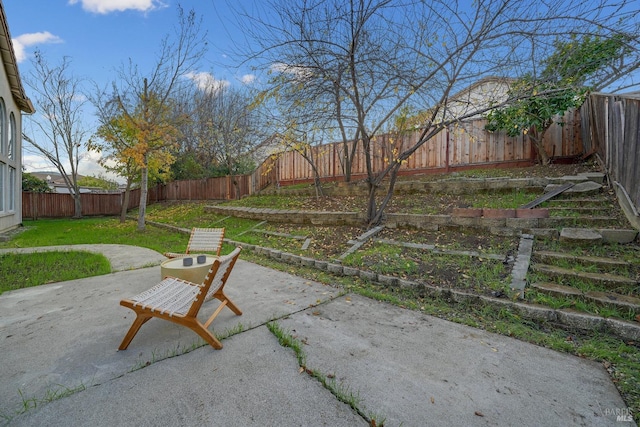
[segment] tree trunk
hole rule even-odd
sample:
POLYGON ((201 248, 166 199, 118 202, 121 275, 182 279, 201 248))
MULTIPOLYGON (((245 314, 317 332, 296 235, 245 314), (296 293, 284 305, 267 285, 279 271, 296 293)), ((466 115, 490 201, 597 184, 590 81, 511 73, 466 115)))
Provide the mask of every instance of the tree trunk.
POLYGON ((376 194, 378 186, 378 181, 374 182, 375 185, 369 187, 370 192, 369 197, 367 218, 368 228, 370 228, 378 225, 382 222, 385 209, 392 197, 397 179, 398 173, 401 163, 397 163, 389 172, 389 184, 385 195, 379 205, 376 205, 376 194))
POLYGON ((529 139, 535 148, 537 153, 538 159, 542 165, 550 165, 550 159, 544 147, 543 140, 544 133, 546 132, 546 127, 542 132, 538 132, 537 127, 533 126, 530 130, 528 134, 529 139))
POLYGON ((368 200, 367 207, 366 220, 368 227, 371 227, 376 216, 377 211, 376 206, 376 186, 372 179, 367 179, 368 191, 368 200))
POLYGON ((131 182, 128 178, 127 181, 126 186, 124 194, 124 199, 122 203, 120 218, 120 222, 123 223, 126 221, 126 216, 128 208, 130 197, 131 182))
POLYGON ((343 170, 344 174, 344 181, 346 182, 350 182, 351 180, 351 168, 352 166, 350 158, 349 146, 348 142, 345 141, 343 142, 344 158, 343 170))
POLYGON ((80 193, 78 189, 76 189, 76 194, 73 194, 74 204, 74 214, 73 219, 78 219, 82 218, 82 208, 81 204, 80 193))
POLYGON ((314 163, 311 164, 314 177, 314 186, 315 188, 316 198, 318 198, 323 195, 323 192, 319 173, 317 168, 314 163))
POLYGON ((239 183, 237 179, 234 179, 236 178, 232 176, 232 180, 235 193, 234 196, 235 199, 238 200, 241 198, 239 183))
POLYGON ((139 206, 139 211, 137 229, 139 231, 145 231, 145 223, 146 207, 148 191, 148 156, 146 153, 144 156, 144 165, 141 169, 141 188, 139 206))

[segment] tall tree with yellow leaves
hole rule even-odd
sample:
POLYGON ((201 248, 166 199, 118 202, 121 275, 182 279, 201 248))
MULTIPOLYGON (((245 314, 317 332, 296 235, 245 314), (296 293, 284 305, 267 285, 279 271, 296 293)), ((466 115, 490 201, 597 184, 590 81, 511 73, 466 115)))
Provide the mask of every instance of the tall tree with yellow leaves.
POLYGON ((127 147, 124 153, 140 169, 140 188, 141 188, 137 229, 141 231, 145 229, 146 202, 150 168, 154 161, 170 165, 173 159, 170 153, 177 144, 181 122, 188 119, 185 115, 180 113, 176 100, 189 82, 182 76, 196 67, 206 50, 206 33, 200 33, 200 21, 193 10, 186 13, 179 7, 179 24, 173 35, 167 35, 162 41, 158 56, 153 69, 147 74, 141 73, 136 65, 130 60, 128 66, 122 66, 119 72, 120 81, 112 83, 112 94, 97 93, 96 105, 110 106, 112 108, 98 108, 102 125, 119 116, 123 121, 124 128, 130 129, 133 145, 127 147))

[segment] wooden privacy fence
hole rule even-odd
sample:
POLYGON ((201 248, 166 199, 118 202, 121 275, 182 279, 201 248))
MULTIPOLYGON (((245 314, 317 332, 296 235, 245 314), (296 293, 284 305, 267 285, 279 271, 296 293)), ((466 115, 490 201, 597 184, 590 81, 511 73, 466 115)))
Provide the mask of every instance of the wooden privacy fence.
MULTIPOLYGON (((509 137, 503 132, 490 133, 484 130, 485 119, 476 119, 449 126, 416 150, 401 167, 400 174, 423 173, 428 171, 441 172, 468 167, 489 167, 501 164, 530 164, 536 160, 536 153, 527 136, 509 137)), ((254 181, 259 183, 258 190, 273 182, 283 185, 314 180, 312 165, 299 153, 292 150, 278 154, 277 158, 265 161, 254 174, 254 181)), ((580 111, 572 111, 567 114, 547 131, 544 141, 545 149, 551 158, 576 157, 583 154, 580 125, 580 111)), ((314 160, 321 179, 331 181, 344 179, 344 147, 342 143, 332 143, 311 148, 311 156, 314 160)), ((387 166, 394 155, 418 143, 419 130, 400 138, 395 138, 390 135, 381 135, 372 140, 372 167, 375 172, 379 172, 387 166)), ((366 160, 362 144, 358 144, 354 153, 351 174, 356 178, 366 175, 366 160)), ((348 149, 351 150, 353 142, 349 142, 348 149)))
MULTIPOLYGON (((497 165, 507 165, 530 164, 535 161, 536 154, 527 137, 507 137, 504 132, 490 133, 484 130, 485 120, 470 120, 447 128, 419 148, 401 167, 400 174, 423 173, 432 171, 446 172, 452 169, 471 167, 493 167, 497 165)), ((255 193, 270 185, 283 185, 312 181, 314 177, 310 164, 298 152, 286 151, 266 160, 251 174, 192 180, 175 181, 148 188, 147 204, 168 201, 215 200, 231 200, 255 193)), ((563 125, 555 124, 548 130, 544 142, 548 154, 552 157, 575 157, 583 154, 583 149, 580 128, 580 112, 570 112, 563 117, 563 125)), ((54 217, 71 217, 74 213, 73 198, 68 194, 42 193, 23 193, 23 218, 54 217)), ((342 143, 332 143, 311 148, 322 181, 344 180, 344 148, 342 143)), ((384 135, 376 137, 372 143, 373 150, 372 165, 375 172, 381 171, 397 153, 415 144, 420 134, 416 131, 401 138, 384 135)), ((124 197, 120 194, 82 194, 82 213, 87 216, 98 215, 116 215, 120 213, 124 197)), ((354 153, 352 176, 355 180, 366 175, 366 164, 362 144, 358 144, 354 153)), ((140 190, 131 190, 128 210, 139 206, 140 190)), ((347 147, 351 150, 353 141, 347 147)))
MULTIPOLYGON (((75 214, 75 205, 71 194, 22 192, 22 217, 31 219, 46 218, 71 217, 75 214)), ((87 216, 100 215, 119 215, 122 204, 122 193, 81 193, 82 214, 87 216)))
MULTIPOLYGON (((147 198, 147 204, 170 201, 213 200, 231 200, 252 193, 252 175, 238 175, 196 180, 184 180, 161 184, 149 188, 147 198)), ((44 218, 71 217, 75 214, 74 202, 71 194, 23 192, 22 203, 22 217, 30 219, 44 218)), ((81 196, 82 216, 111 215, 119 215, 124 201, 124 193, 83 193, 81 196)), ((131 191, 127 209, 138 208, 140 199, 140 189, 135 189, 131 191)))
POLYGON ((582 108, 582 117, 583 137, 586 154, 598 153, 610 177, 624 188, 630 200, 634 204, 636 211, 640 210, 640 97, 634 96, 600 94, 596 93, 590 95, 582 108))
MULTIPOLYGON (((233 200, 252 193, 251 188, 251 175, 236 175, 229 176, 195 180, 185 180, 175 181, 165 184, 160 184, 150 189, 150 200, 158 201, 187 200, 233 200)), ((136 190, 135 197, 139 200, 139 190, 136 190)))

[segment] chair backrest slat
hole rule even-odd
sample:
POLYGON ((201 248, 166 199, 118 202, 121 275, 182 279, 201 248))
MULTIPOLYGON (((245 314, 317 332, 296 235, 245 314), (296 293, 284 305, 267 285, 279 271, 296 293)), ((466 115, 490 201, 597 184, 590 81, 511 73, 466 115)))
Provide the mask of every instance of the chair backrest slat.
POLYGON ((187 247, 186 253, 207 252, 214 252, 219 256, 224 238, 225 228, 193 228, 190 237, 187 247))
POLYGON ((202 289, 202 293, 198 295, 189 311, 190 314, 197 315, 198 312, 203 302, 214 294, 224 286, 230 274, 241 251, 241 247, 238 247, 229 254, 216 259, 209 270, 202 284, 200 285, 202 289))

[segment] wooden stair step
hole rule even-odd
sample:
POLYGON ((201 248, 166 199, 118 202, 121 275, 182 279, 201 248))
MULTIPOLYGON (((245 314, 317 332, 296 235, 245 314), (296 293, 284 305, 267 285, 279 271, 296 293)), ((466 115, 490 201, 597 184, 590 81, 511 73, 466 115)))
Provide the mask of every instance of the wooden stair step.
POLYGON ((564 253, 548 251, 534 251, 534 257, 547 262, 560 260, 563 261, 567 261, 583 265, 590 265, 592 264, 604 269, 627 268, 631 265, 629 262, 612 258, 588 256, 576 256, 564 253))
POLYGON ((608 292, 593 291, 585 292, 570 286, 561 285, 553 283, 532 283, 530 287, 546 294, 563 297, 580 297, 597 303, 601 305, 615 306, 621 308, 630 309, 637 313, 640 313, 640 298, 608 292))
POLYGON ((533 264, 531 267, 533 271, 545 274, 555 278, 562 277, 566 277, 577 278, 589 283, 597 284, 609 287, 615 287, 622 286, 633 287, 639 284, 637 281, 631 278, 623 276, 604 273, 599 273, 583 272, 545 264, 533 264))
POLYGON ((540 204, 557 196, 563 192, 573 187, 574 183, 569 182, 562 185, 546 193, 532 201, 524 205, 520 206, 521 209, 529 209, 537 206, 540 204))

